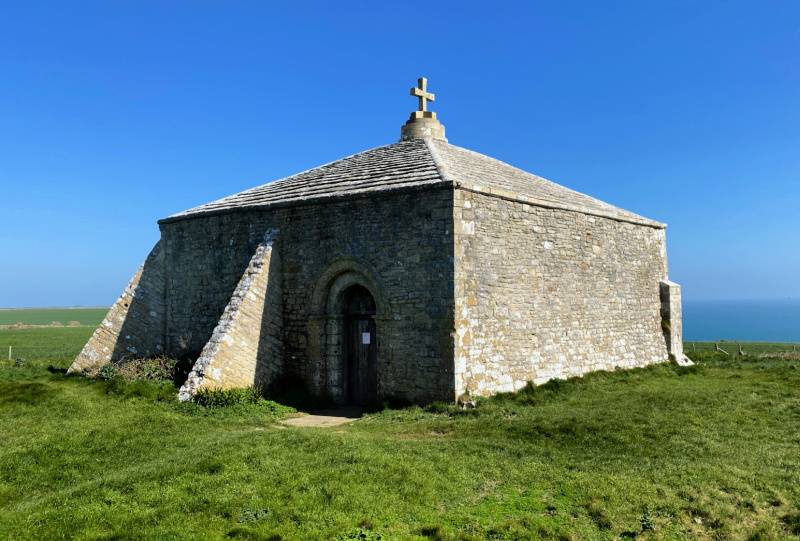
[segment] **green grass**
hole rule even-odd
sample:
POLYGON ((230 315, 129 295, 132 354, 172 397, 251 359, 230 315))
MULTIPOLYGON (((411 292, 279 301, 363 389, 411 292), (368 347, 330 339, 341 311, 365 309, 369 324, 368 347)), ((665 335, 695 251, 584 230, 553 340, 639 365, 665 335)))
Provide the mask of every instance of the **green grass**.
POLYGON ((14 325, 20 323, 27 325, 50 325, 54 320, 66 326, 70 321, 76 321, 83 325, 98 326, 108 312, 109 308, 27 308, 25 309, 0 309, 0 326, 14 325))
POLYGON ((695 352, 707 352, 715 350, 715 344, 730 355, 737 355, 740 345, 744 354, 754 355, 790 352, 794 350, 800 354, 800 344, 788 343, 754 342, 721 341, 719 342, 683 342, 684 351, 688 354, 695 352))
POLYGON ((63 374, 71 358, 0 365, 0 539, 369 539, 398 540, 625 539, 800 539, 800 359, 728 358, 704 352, 699 366, 684 368, 668 364, 634 370, 593 374, 480 401, 474 410, 445 405, 377 411, 352 424, 330 429, 278 428, 276 411, 244 410, 224 415, 193 405, 176 405, 174 387, 164 383, 111 381, 97 382, 63 374))
POLYGON ((94 332, 94 327, 41 327, 28 329, 0 329, 0 359, 8 359, 8 350, 11 345, 12 361, 20 358, 24 360, 45 359, 55 360, 74 359, 94 332))

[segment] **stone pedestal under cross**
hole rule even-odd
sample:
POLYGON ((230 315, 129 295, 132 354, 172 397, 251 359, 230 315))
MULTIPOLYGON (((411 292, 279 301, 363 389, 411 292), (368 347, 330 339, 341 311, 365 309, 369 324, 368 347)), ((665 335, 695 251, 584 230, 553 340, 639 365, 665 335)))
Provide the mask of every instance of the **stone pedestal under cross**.
POLYGON ((417 87, 412 87, 410 91, 410 95, 417 97, 419 101, 418 110, 412 113, 409 120, 405 125, 401 127, 401 141, 416 139, 438 139, 447 141, 444 134, 445 130, 444 126, 439 123, 434 112, 427 111, 427 102, 433 102, 435 99, 434 93, 427 92, 427 78, 419 78, 417 87))

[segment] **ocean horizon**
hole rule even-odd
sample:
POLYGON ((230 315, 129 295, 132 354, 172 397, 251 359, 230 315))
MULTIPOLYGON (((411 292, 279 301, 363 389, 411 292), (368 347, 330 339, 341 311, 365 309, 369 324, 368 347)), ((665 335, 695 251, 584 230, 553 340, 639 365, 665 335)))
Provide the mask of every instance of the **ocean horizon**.
POLYGON ((713 341, 720 340, 750 342, 800 342, 800 299, 789 298, 783 299, 739 300, 682 300, 683 320, 683 341, 713 341))

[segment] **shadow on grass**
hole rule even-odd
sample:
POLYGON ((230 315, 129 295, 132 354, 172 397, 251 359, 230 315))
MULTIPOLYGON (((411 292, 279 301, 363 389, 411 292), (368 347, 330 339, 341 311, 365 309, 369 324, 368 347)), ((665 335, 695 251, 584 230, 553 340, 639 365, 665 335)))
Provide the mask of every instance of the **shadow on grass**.
POLYGON ((52 394, 52 390, 45 384, 37 382, 17 382, 10 384, 0 384, 0 405, 15 404, 21 404, 37 406, 48 399, 52 394))
POLYGON ((321 397, 314 394, 309 391, 301 378, 294 376, 281 376, 268 386, 265 394, 267 398, 281 405, 290 407, 302 412, 313 412, 327 409, 334 406, 333 400, 329 397, 321 397))

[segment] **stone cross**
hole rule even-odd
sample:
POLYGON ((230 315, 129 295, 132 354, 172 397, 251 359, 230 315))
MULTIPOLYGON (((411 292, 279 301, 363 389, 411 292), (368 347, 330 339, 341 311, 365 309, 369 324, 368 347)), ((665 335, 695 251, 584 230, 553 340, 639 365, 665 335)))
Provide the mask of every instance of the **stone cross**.
POLYGON ((427 80, 426 78, 418 78, 418 87, 412 87, 410 91, 410 95, 418 97, 419 101, 419 111, 425 112, 426 110, 427 101, 434 102, 434 94, 426 92, 427 80))

